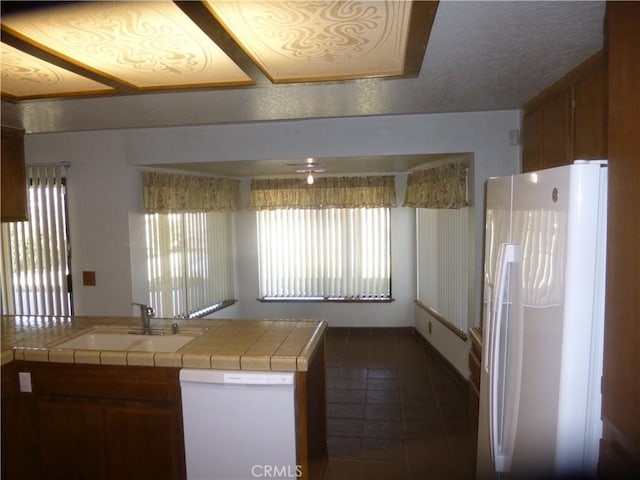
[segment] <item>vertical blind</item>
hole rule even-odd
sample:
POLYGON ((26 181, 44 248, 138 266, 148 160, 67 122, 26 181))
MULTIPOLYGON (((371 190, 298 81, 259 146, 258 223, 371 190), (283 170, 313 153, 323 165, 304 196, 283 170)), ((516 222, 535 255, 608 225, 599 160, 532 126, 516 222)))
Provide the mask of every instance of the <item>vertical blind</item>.
POLYGON ((234 297, 234 280, 232 259, 231 214, 227 212, 199 212, 195 213, 161 214, 145 214, 146 224, 149 290, 149 300, 159 317, 191 317, 205 314, 221 303, 234 297))
POLYGON ((417 292, 418 300, 436 311, 459 330, 466 332, 468 323, 468 207, 457 209, 436 209, 416 208, 417 236, 417 261, 418 265, 417 292))
POLYGON ((27 167, 28 191, 29 221, 25 222, 2 223, 2 286, 2 313, 17 315, 68 315, 73 314, 70 289, 69 243, 67 227, 65 166, 27 167))
POLYGON ((261 210, 257 212, 259 258, 260 298, 267 299, 385 299, 391 298, 390 271, 391 266, 389 208, 330 208, 326 209, 287 209, 261 210))
POLYGON ((160 317, 199 317, 211 312, 234 297, 233 241, 233 221, 232 212, 238 209, 240 200, 239 181, 232 179, 175 174, 160 172, 143 172, 143 200, 145 212, 149 291, 149 303, 160 317))

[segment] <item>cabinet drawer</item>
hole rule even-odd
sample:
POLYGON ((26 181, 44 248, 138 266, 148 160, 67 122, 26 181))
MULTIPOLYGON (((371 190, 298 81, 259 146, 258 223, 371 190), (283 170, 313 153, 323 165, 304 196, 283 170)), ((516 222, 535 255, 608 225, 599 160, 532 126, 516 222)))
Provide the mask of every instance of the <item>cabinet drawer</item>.
POLYGON ((179 400, 179 369, 174 368, 125 366, 62 364, 35 362, 16 362, 17 371, 31 372, 32 379, 33 393, 37 395, 65 396, 110 399, 120 399, 132 401, 149 401, 174 402, 179 400))

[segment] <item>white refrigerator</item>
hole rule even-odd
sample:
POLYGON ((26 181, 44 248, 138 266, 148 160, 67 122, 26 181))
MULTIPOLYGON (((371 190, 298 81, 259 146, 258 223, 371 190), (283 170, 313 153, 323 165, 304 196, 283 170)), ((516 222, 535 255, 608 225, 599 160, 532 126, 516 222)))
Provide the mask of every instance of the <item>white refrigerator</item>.
POLYGON ((602 429, 601 414, 601 390, 604 308, 607 178, 606 161, 577 161, 570 165, 507 177, 491 179, 487 182, 483 306, 483 338, 476 474, 478 479, 595 477, 602 429))

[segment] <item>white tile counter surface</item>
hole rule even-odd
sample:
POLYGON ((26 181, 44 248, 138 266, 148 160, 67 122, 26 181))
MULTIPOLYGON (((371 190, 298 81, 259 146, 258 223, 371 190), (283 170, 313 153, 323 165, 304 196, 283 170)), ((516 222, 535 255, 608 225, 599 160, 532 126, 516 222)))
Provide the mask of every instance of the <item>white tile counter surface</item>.
POLYGON ((62 349, 53 346, 97 327, 140 329, 140 319, 135 317, 67 317, 25 316, 2 316, 0 320, 1 336, 1 365, 17 360, 69 363, 198 368, 291 371, 306 371, 327 327, 327 322, 320 320, 192 320, 152 319, 152 329, 165 331, 170 335, 172 324, 177 323, 180 331, 198 331, 198 336, 177 351, 169 353, 162 352, 62 349))

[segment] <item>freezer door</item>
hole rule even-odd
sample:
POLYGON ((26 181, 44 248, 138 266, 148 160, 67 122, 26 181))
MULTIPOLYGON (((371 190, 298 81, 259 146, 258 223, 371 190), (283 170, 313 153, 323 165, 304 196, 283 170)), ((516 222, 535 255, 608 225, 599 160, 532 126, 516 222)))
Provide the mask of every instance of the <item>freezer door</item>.
POLYGON ((496 284, 494 292, 493 311, 489 336, 489 386, 489 435, 494 467, 497 472, 510 472, 515 442, 519 401, 523 343, 522 320, 522 305, 520 299, 520 272, 522 261, 520 245, 503 243, 500 248, 496 273, 496 284))
MULTIPOLYGON (((491 354, 493 350, 493 340, 494 322, 496 310, 496 292, 497 274, 501 245, 511 243, 512 176, 488 180, 486 187, 485 236, 485 245, 483 283, 483 316, 482 320, 483 336, 483 349, 481 365, 481 378, 479 408, 477 460, 477 477, 482 479, 497 478, 494 462, 493 440, 490 433, 490 419, 489 414, 490 398, 489 394, 490 388, 489 375, 491 354)), ((508 315, 508 308, 502 310, 501 314, 508 315)))

